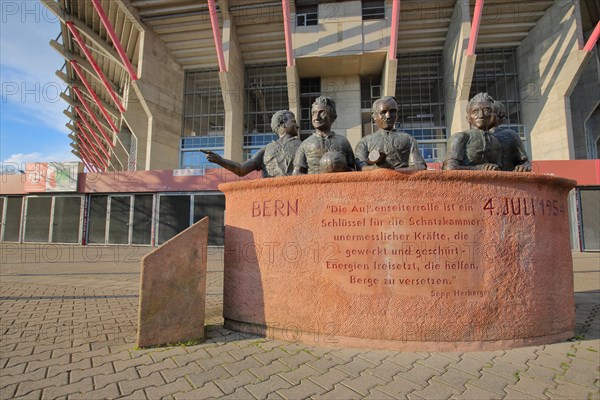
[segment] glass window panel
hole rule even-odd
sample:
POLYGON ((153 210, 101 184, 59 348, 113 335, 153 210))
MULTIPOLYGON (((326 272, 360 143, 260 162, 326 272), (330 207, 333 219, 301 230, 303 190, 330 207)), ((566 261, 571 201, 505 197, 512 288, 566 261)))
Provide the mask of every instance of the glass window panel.
POLYGON ((186 94, 185 97, 184 105, 185 109, 184 110, 184 114, 185 116, 189 116, 194 115, 194 94, 186 94))
POLYGON ((191 151, 193 152, 186 152, 182 153, 183 155, 182 161, 183 163, 182 168, 188 168, 193 169, 200 168, 202 164, 202 157, 203 153, 199 152, 195 152, 191 151))
MULTIPOLYGON (((224 120, 224 116, 219 115, 215 115, 214 119, 213 124, 211 128, 215 133, 224 131, 224 124, 225 124, 224 120)), ((214 135, 217 136, 221 136, 219 135, 214 135)))
POLYGON ((190 226, 190 195, 175 195, 171 196, 159 196, 159 215, 158 238, 158 243, 159 245, 165 242, 177 234, 181 232, 190 226))
POLYGON ((426 163, 440 162, 444 160, 446 147, 446 143, 419 143, 419 149, 426 163))
POLYGON ((208 93, 199 93, 197 92, 192 95, 194 97, 190 100, 192 103, 192 108, 190 114, 194 116, 200 116, 204 115, 209 114, 209 110, 207 109, 208 103, 208 98, 207 100, 208 93))
POLYGON ((193 118, 187 117, 188 118, 184 118, 184 136, 191 136, 192 128, 192 124, 193 118))
MULTIPOLYGON (((211 168, 220 168, 218 165, 208 162, 205 154, 199 151, 183 151, 182 154, 180 169, 203 169, 208 167, 211 168)), ((224 155, 224 151, 222 148, 220 149, 211 148, 211 151, 222 156, 224 155)))
POLYGON ((507 76, 506 79, 506 97, 505 97, 507 101, 519 101, 518 93, 517 88, 517 82, 516 75, 514 76, 507 76))
POLYGON ((361 94, 361 109, 372 109, 372 105, 375 100, 381 97, 381 75, 371 75, 367 76, 360 76, 361 94))
POLYGON ((398 66, 396 92, 396 97, 399 103, 399 112, 396 128, 412 135, 417 139, 421 151, 426 157, 426 162, 437 161, 443 156, 447 134, 445 123, 445 102, 443 78, 442 57, 440 52, 434 53, 412 54, 398 55, 398 66), (440 143, 430 143, 435 140, 440 143))
POLYGON ((309 131, 312 129, 312 125, 310 119, 310 108, 306 108, 308 109, 301 109, 301 114, 300 129, 303 131, 309 131))
POLYGON ((248 147, 255 146, 260 148, 278 139, 278 136, 275 134, 262 134, 260 135, 244 135, 244 147, 248 147))
POLYGON ((385 7, 384 0, 362 0, 362 19, 364 20, 377 19, 381 19, 385 18, 385 7))
POLYGON ((377 98, 381 97, 381 86, 377 85, 375 85, 371 87, 371 97, 373 98, 377 98))
POLYGON ((519 104, 515 102, 508 102, 510 103, 505 103, 507 114, 506 121, 505 119, 504 124, 509 125, 515 125, 519 124, 519 104))
POLYGON ((194 195, 194 223, 207 216, 209 217, 208 245, 218 245, 220 246, 224 244, 224 223, 225 201, 224 195, 220 194, 213 195, 194 195))
POLYGON ((445 140, 445 128, 418 129, 414 129, 404 128, 403 131, 412 135, 417 141, 428 140, 436 140, 441 141, 445 140))
POLYGON ((194 91, 194 86, 195 72, 191 71, 189 72, 188 72, 186 76, 185 93, 190 93, 194 91))
POLYGON ((78 196, 71 196, 67 197, 55 197, 53 223, 53 227, 52 242, 57 243, 79 243, 79 235, 81 220, 81 207, 82 197, 78 196))
POLYGON ((95 243, 104 244, 105 242, 106 223, 107 213, 108 195, 94 195, 90 197, 90 203, 88 227, 88 243, 95 243))
POLYGON ((224 146, 224 136, 209 136, 207 137, 194 137, 182 138, 181 143, 181 149, 210 149, 222 147, 224 146))
POLYGON ((50 217, 52 198, 50 197, 29 197, 27 200, 27 204, 25 230, 24 241, 29 242, 48 242, 49 240, 50 217))
POLYGON ((110 203, 109 228, 108 239, 108 243, 115 244, 129 244, 129 238, 130 214, 131 196, 111 196, 110 203))
POLYGON ((582 249, 586 251, 596 251, 600 250, 600 214, 598 204, 600 204, 600 190, 596 189, 580 189, 579 192, 580 211, 582 225, 581 232, 582 249))
POLYGON ((183 136, 191 136, 189 135, 204 136, 210 135, 217 136, 223 136, 224 132, 224 124, 216 121, 221 121, 224 117, 224 108, 219 79, 217 70, 199 70, 186 72, 186 95, 184 101, 184 113, 183 136))
POLYGON ((517 75, 516 66, 516 57, 515 53, 512 49, 508 49, 504 52, 506 55, 506 62, 504 66, 504 70, 506 74, 510 75, 515 76, 517 75))
POLYGON ((153 194, 140 194, 134 196, 134 205, 132 231, 132 244, 151 244, 151 239, 153 214, 152 210, 153 204, 153 194))
POLYGON ((300 130, 305 132, 312 131, 312 125, 310 119, 310 112, 312 104, 317 97, 321 95, 321 77, 316 77, 314 78, 301 78, 300 83, 300 101, 301 107, 300 112, 300 116, 297 116, 300 130))
MULTIPOLYGON (((436 125, 441 127, 445 125, 445 120, 444 109, 445 111, 444 105, 440 104, 439 104, 433 108, 435 115, 436 120, 435 121, 436 125)), ((446 136, 445 132, 445 128, 443 133, 442 131, 443 136, 445 137, 446 136)))
POLYGON ((22 214, 22 197, 21 196, 17 197, 6 197, 6 213, 4 229, 4 241, 15 242, 19 242, 19 237, 22 214))
POLYGON ((287 92, 287 78, 284 64, 275 64, 273 65, 267 65, 247 66, 246 69, 244 109, 244 134, 271 134, 270 121, 273 114, 277 111, 289 108, 287 92))
POLYGON ((202 123, 206 122, 205 121, 205 119, 197 118, 193 118, 192 123, 192 136, 206 136, 207 132, 206 125, 202 123))

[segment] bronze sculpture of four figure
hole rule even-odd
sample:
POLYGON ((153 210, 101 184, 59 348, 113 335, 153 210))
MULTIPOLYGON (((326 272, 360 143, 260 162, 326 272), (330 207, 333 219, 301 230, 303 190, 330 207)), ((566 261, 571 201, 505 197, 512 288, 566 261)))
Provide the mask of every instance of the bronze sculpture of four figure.
MULTIPOLYGON (((372 117, 379 130, 360 139, 354 151, 346 137, 336 134, 330 129, 337 117, 335 102, 331 98, 322 96, 316 99, 311 108, 311 122, 315 130, 312 135, 302 142, 298 138, 298 126, 294 114, 287 110, 277 111, 272 117, 271 128, 280 138, 261 149, 250 159, 241 164, 206 150, 208 161, 218 164, 241 177, 253 171, 262 171, 262 176, 267 177, 353 171, 366 171, 383 168, 399 171, 411 171, 426 170, 427 166, 418 148, 417 141, 409 134, 395 129, 398 112, 397 100, 389 95, 373 102, 372 117)), ((516 132, 500 126, 507 115, 504 106, 486 93, 479 93, 468 102, 466 118, 470 125, 470 129, 452 134, 448 142, 446 156, 442 166, 443 170, 491 170, 531 172, 531 165, 522 141, 516 132)))

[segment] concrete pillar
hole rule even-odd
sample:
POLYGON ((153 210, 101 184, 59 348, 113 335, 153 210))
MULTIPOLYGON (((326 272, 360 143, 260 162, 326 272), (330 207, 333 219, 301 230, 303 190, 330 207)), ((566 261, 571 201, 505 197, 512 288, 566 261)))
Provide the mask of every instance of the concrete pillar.
POLYGON ((578 2, 555 0, 554 4, 549 8, 517 49, 518 68, 521 103, 521 119, 531 143, 532 160, 566 160, 574 157, 573 132, 571 120, 571 108, 569 97, 579 78, 589 53, 581 51, 582 37, 579 19, 578 2))
POLYGON ((396 89, 397 69, 398 63, 397 59, 390 60, 386 57, 384 68, 382 76, 382 96, 395 96, 396 89))
POLYGON ((130 96, 135 90, 137 97, 131 97, 124 116, 138 139, 138 169, 172 169, 178 167, 180 141, 182 129, 182 121, 184 73, 182 68, 175 60, 160 38, 149 29, 143 32, 140 61, 143 66, 138 81, 132 82, 133 91, 130 90, 130 96), (130 104, 137 99, 144 110, 144 115, 147 119, 147 129, 146 134, 130 121, 139 117, 132 117, 136 109, 141 111, 137 105, 130 104), (145 140, 145 160, 143 156, 145 140))
POLYGON ((297 124, 300 124, 300 114, 301 110, 300 97, 300 80, 297 66, 295 65, 292 67, 286 67, 287 82, 288 88, 288 94, 289 110, 293 112, 296 117, 297 124))
POLYGON ((360 75, 351 75, 349 76, 325 76, 321 78, 322 95, 332 97, 336 103, 337 118, 333 125, 332 130, 337 134, 346 136, 353 148, 354 148, 362 136, 360 105, 360 75))
POLYGON ((457 0, 454 8, 443 51, 445 105, 446 117, 446 125, 449 135, 469 128, 465 118, 473 74, 475 66, 476 56, 467 56, 467 52, 471 26, 469 4, 463 0, 457 0))
POLYGON ((225 140, 224 157, 238 162, 242 162, 243 154, 242 150, 243 140, 243 130, 244 110, 243 106, 244 92, 244 63, 241 52, 235 29, 235 23, 230 19, 224 19, 222 33, 224 55, 227 72, 219 72, 219 76, 225 111, 225 125, 224 130, 225 140))
MULTIPOLYGON (((141 94, 139 89, 136 84, 130 92, 130 101, 128 105, 127 110, 123 115, 123 119, 129 128, 135 138, 137 147, 136 169, 141 170, 145 169, 148 153, 147 149, 148 145, 152 146, 150 139, 152 136, 152 114, 149 108, 141 94)), ((178 168, 178 161, 177 161, 172 168, 178 168)), ((120 143, 116 145, 120 148, 120 143)))

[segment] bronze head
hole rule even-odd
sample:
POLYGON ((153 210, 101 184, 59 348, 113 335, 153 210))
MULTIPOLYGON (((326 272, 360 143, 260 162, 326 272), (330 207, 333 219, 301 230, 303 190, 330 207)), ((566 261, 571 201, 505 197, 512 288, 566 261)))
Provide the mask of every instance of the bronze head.
POLYGON ((288 134, 291 136, 297 136, 298 132, 298 126, 296 121, 295 116, 291 111, 287 110, 281 110, 274 113, 271 120, 271 127, 272 131, 282 137, 286 134, 288 134))
POLYGON ((472 127, 483 130, 490 130, 493 126, 494 120, 493 109, 495 100, 486 93, 479 93, 470 100, 467 106, 467 114, 466 119, 472 127))
POLYGON ((328 132, 333 124, 337 117, 335 101, 329 97, 321 96, 316 99, 312 105, 311 112, 311 121, 314 128, 319 131, 328 132))
POLYGON ((393 130, 397 119, 398 107, 397 102, 395 98, 391 96, 386 96, 376 100, 373 104, 372 116, 374 121, 380 129, 385 130, 393 130))

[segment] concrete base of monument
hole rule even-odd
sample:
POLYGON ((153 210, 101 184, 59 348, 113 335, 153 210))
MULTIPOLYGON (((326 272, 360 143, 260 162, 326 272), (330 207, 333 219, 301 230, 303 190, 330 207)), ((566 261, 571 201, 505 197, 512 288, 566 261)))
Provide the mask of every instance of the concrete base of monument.
POLYGON ((567 195, 576 182, 556 177, 527 173, 469 171, 419 172, 405 175, 387 169, 361 173, 343 173, 269 179, 222 184, 220 188, 226 195, 224 299, 225 326, 230 329, 316 345, 360 347, 382 349, 438 351, 461 351, 503 349, 556 342, 572 337, 575 324, 572 263, 569 239, 567 195))
POLYGON ((233 331, 262 336, 270 340, 277 339, 295 343, 300 342, 315 346, 352 348, 364 348, 378 350, 443 352, 487 351, 507 349, 530 346, 535 346, 554 343, 566 340, 574 336, 574 331, 570 331, 546 336, 520 339, 487 341, 405 341, 400 337, 384 339, 340 336, 331 332, 301 331, 298 326, 292 325, 286 328, 275 326, 267 326, 231 320, 226 318, 224 322, 225 328, 233 331))

